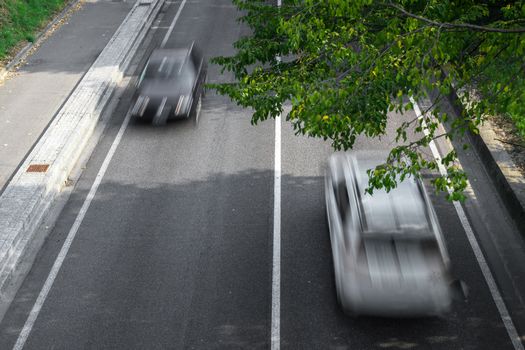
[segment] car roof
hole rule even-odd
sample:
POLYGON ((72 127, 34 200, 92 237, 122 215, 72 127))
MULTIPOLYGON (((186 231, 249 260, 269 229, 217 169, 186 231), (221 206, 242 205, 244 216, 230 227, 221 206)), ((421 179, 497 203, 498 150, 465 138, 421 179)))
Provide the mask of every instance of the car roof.
POLYGON ((152 53, 150 57, 150 62, 159 62, 159 63, 165 58, 172 60, 184 60, 188 54, 189 50, 187 49, 157 49, 152 52, 152 53))
POLYGON ((419 181, 411 177, 401 182, 398 181, 397 187, 388 192, 383 189, 373 191, 373 195, 365 194, 365 190, 368 186, 368 176, 366 171, 384 162, 389 154, 372 152, 355 152, 348 155, 349 167, 351 172, 350 177, 354 179, 354 185, 356 189, 362 230, 364 235, 370 237, 380 235, 394 235, 406 237, 410 236, 423 238, 433 235, 429 215, 430 215, 424 192, 419 181))
POLYGON ((170 79, 177 78, 181 73, 186 74, 192 74, 198 66, 197 60, 202 58, 200 54, 193 44, 187 48, 165 49, 157 49, 152 52, 145 68, 144 75, 145 79, 170 79))
POLYGON ((202 60, 202 53, 193 41, 188 47, 176 48, 169 48, 155 49, 150 56, 150 62, 161 63, 163 59, 167 59, 173 61, 180 61, 184 62, 188 59, 198 66, 198 61, 202 60))

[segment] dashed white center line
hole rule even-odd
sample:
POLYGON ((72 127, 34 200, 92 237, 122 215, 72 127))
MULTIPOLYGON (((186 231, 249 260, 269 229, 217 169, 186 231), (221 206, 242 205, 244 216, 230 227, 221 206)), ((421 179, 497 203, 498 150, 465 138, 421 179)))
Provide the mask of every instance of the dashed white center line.
MULTIPOLYGON (((459 202, 454 201, 453 204, 458 216, 467 236, 469 242, 488 286, 492 297, 495 303, 508 334, 511 340, 515 350, 525 350, 499 290, 477 240, 463 208, 459 202)), ((437 162, 440 174, 443 176, 447 175, 446 167, 441 162, 441 157, 434 141, 432 140, 429 145, 433 155, 437 162)), ((412 102, 416 115, 419 119, 423 118, 420 107, 414 99, 410 96, 410 101, 412 102)), ((425 123, 423 120, 422 125, 425 135, 429 134, 425 123)))

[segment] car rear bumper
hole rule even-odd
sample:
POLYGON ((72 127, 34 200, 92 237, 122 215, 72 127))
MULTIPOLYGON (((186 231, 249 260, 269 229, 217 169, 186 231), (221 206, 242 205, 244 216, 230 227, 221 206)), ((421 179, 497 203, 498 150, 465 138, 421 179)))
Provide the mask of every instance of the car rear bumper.
POLYGON ((343 307, 347 313, 355 315, 365 315, 385 317, 415 317, 438 316, 443 315, 450 312, 452 304, 452 292, 450 287, 447 283, 431 284, 424 284, 416 286, 373 286, 364 284, 357 281, 351 282, 344 282, 342 288, 341 302, 343 307))

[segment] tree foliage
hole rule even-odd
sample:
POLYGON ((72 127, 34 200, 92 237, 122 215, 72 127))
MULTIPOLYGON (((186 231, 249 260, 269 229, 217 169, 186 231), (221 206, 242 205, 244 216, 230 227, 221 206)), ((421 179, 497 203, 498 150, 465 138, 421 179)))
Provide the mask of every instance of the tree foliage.
MULTIPOLYGON (((254 108, 253 123, 275 117, 283 111, 283 104, 291 103, 291 111, 285 116, 298 133, 330 140, 336 150, 352 148, 357 136, 378 137, 385 133, 390 111, 402 113, 413 108, 408 96, 417 99, 428 98, 430 91, 437 92, 434 105, 423 118, 405 122, 397 129, 398 146, 392 149, 387 161, 371 173, 370 190, 383 187, 388 190, 396 185, 396 180, 409 175, 419 176, 421 169, 437 169, 436 161, 426 159, 422 152, 431 140, 440 137, 452 138, 469 130, 475 132, 485 116, 512 111, 518 122, 525 120, 525 1, 418 0, 284 0, 280 9, 267 1, 253 0, 233 0, 243 14, 240 20, 251 28, 252 34, 237 41, 234 45, 238 52, 233 56, 214 58, 214 62, 233 73, 235 80, 231 83, 213 85, 219 93, 227 95, 240 105, 254 108), (450 93, 452 87, 465 91, 462 98, 466 109, 462 116, 451 123, 445 134, 440 134, 438 123, 447 121, 447 114, 439 111, 439 101, 450 93), (415 140, 406 135, 414 130, 419 133, 415 140), (422 132, 425 127, 429 135, 422 132)), ((456 165, 456 153, 452 152, 442 158, 449 175, 434 179, 434 186, 439 190, 453 189, 448 199, 462 199, 467 177, 456 165)))

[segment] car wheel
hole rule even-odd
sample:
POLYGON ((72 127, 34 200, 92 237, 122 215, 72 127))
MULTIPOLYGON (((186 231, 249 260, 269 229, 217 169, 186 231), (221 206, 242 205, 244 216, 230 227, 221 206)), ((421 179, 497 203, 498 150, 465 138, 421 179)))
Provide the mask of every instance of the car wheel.
POLYGON ((354 318, 358 317, 358 314, 353 310, 347 307, 343 301, 342 284, 341 285, 340 273, 339 269, 336 264, 335 260, 335 256, 334 259, 334 269, 336 293, 337 301, 342 310, 345 315, 354 318))
POLYGON ((342 303, 340 287, 338 282, 336 278, 336 295, 337 301, 340 307, 343 307, 343 303, 342 303))
POLYGON ((202 99, 201 94, 198 99, 192 106, 190 113, 189 118, 192 119, 194 124, 197 125, 198 125, 201 108, 202 103, 202 99))
POLYGON ((195 114, 195 122, 197 125, 199 120, 202 104, 202 96, 200 96, 197 103, 195 114))
POLYGON ((333 255, 334 271, 334 276, 336 293, 337 301, 340 306, 343 307, 343 305, 341 297, 342 296, 340 278, 340 274, 338 266, 335 255, 333 255))
POLYGON ((207 85, 207 72, 205 72, 204 75, 202 86, 202 96, 205 97, 207 92, 206 83, 207 85))

